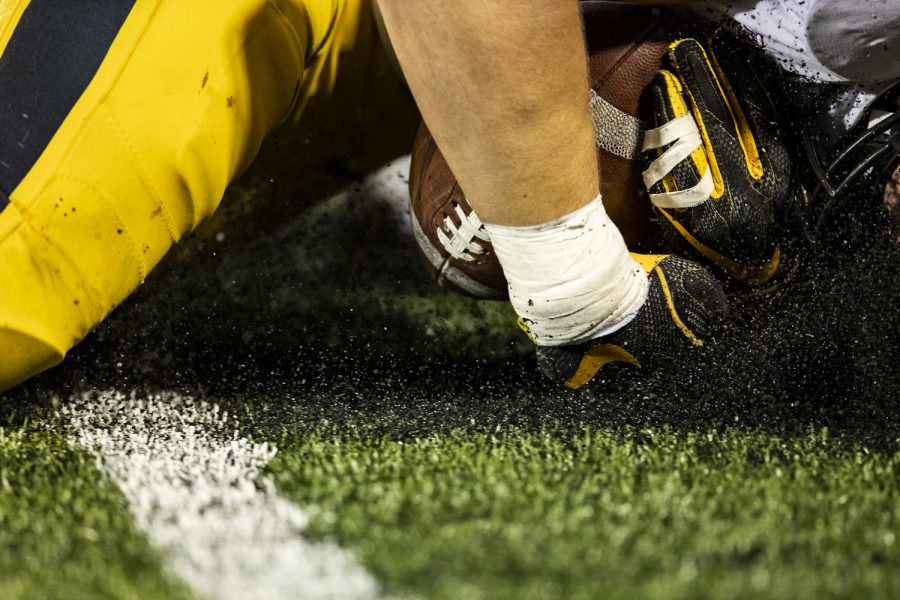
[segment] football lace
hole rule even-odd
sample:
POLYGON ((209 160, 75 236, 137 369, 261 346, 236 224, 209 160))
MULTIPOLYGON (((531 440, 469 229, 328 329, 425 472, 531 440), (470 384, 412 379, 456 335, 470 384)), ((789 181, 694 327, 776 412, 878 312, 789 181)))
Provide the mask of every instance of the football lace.
POLYGON ((484 246, 477 242, 476 238, 485 242, 490 242, 490 237, 479 218, 473 210, 467 214, 463 208, 458 203, 454 203, 455 212, 459 219, 459 226, 446 214, 443 220, 443 228, 437 227, 437 237, 441 244, 451 257, 468 262, 475 261, 475 256, 485 253, 484 246))

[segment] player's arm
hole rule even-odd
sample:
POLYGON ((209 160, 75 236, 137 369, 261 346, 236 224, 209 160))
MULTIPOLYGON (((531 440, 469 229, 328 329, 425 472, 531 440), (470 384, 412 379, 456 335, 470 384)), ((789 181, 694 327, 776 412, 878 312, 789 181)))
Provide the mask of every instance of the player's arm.
POLYGON ((698 304, 689 314, 704 315, 720 309, 725 300, 713 279, 701 267, 656 256, 636 260, 628 252, 620 232, 606 214, 601 199, 592 124, 590 119, 586 52, 577 2, 573 0, 460 0, 452 3, 439 0, 381 0, 385 24, 405 75, 426 122, 468 200, 481 217, 507 281, 510 301, 536 345, 543 370, 573 388, 585 384, 606 362, 640 363, 647 345, 657 354, 687 337, 693 343, 703 343, 693 334, 704 326, 705 317, 684 323, 672 307, 698 304))
POLYGON ((629 256, 621 235, 601 204, 592 124, 589 115, 586 49, 576 0, 548 3, 541 0, 466 0, 450 3, 439 0, 384 0, 382 5, 386 27, 419 108, 468 199, 484 223, 507 280, 510 300, 537 344, 563 345, 589 340, 622 327, 636 315, 646 295, 647 283, 638 264, 629 256))

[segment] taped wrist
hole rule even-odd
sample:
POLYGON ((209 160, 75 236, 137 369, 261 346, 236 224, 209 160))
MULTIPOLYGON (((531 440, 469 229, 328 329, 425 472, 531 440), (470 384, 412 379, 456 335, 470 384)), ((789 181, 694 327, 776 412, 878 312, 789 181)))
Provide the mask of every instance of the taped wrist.
POLYGON ((483 223, 507 279, 510 300, 516 312, 527 326, 536 344, 549 346, 570 345, 585 342, 611 333, 630 323, 647 297, 648 281, 643 270, 629 254, 619 230, 608 217, 599 194, 591 203, 555 221, 535 226, 513 227, 483 223))

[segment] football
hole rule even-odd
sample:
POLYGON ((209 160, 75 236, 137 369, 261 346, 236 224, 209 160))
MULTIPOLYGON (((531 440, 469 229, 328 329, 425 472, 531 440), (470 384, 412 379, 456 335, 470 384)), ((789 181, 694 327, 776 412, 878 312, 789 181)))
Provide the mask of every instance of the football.
MULTIPOLYGON (((580 2, 585 29, 591 85, 590 109, 593 118, 603 201, 606 211, 619 228, 631 250, 646 250, 650 236, 652 210, 641 175, 645 165, 640 155, 643 131, 650 116, 643 100, 643 92, 661 66, 672 38, 672 15, 663 9, 604 1, 580 2)), ((440 286, 478 298, 497 299, 506 297, 506 281, 487 236, 468 205, 464 192, 423 122, 414 143, 410 172, 411 218, 415 239, 431 276, 440 286)))

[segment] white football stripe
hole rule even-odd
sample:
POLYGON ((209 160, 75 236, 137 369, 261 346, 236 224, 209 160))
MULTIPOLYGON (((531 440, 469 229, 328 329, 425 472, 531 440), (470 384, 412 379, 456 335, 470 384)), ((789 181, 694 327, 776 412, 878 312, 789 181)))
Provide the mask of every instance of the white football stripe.
POLYGON ((269 444, 251 442, 237 434, 237 423, 215 405, 171 394, 137 398, 114 392, 94 392, 64 400, 62 411, 73 425, 78 442, 96 454, 100 466, 122 490, 141 529, 161 551, 169 568, 201 593, 217 599, 366 598, 376 597, 377 583, 343 549, 330 542, 311 543, 302 536, 309 517, 295 505, 278 495, 271 480, 259 474, 277 450, 269 444))

